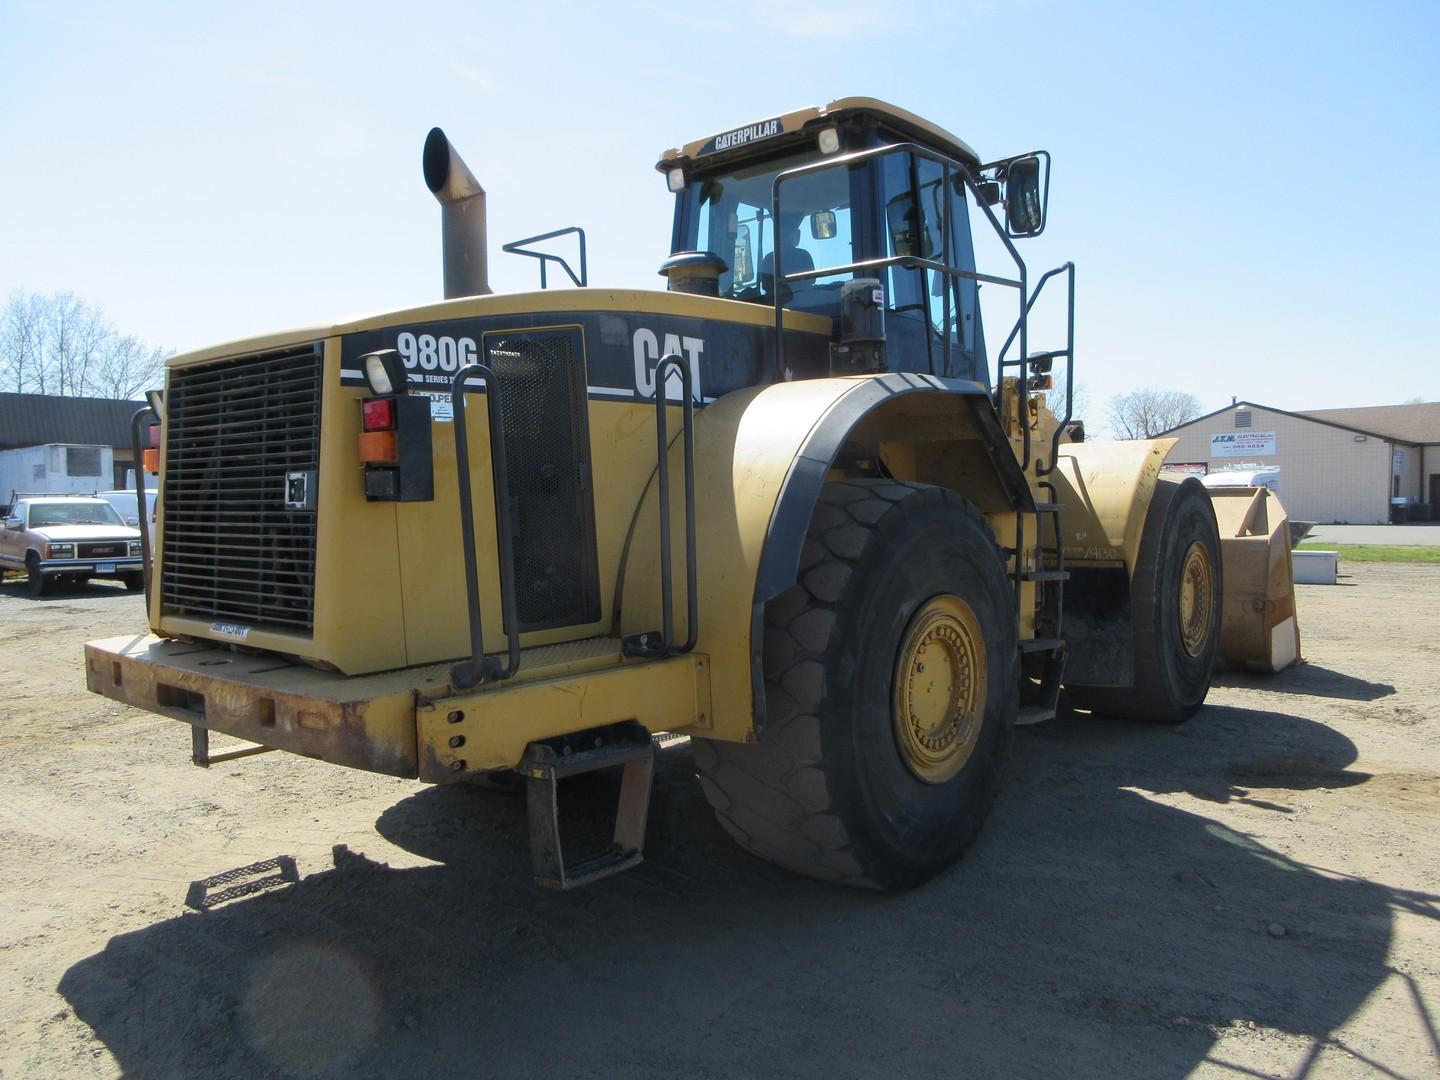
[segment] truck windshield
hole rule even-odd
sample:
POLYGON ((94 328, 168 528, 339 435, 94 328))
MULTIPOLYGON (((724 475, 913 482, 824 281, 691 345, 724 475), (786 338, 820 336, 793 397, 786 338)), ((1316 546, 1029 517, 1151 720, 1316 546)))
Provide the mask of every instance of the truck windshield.
MULTIPOLYGON (((680 197, 684 200, 681 243, 692 250, 713 252, 728 265, 719 282, 721 297, 772 303, 775 293, 775 252, 778 237, 772 212, 772 185, 778 173, 813 160, 813 154, 799 154, 693 180, 680 197)), ((854 262, 849 171, 844 165, 795 177, 782 185, 782 217, 778 234, 782 275, 854 262)), ((786 306, 810 310, 837 309, 840 283, 854 275, 845 274, 783 284, 781 291, 786 306)))
POLYGON ((33 529, 49 526, 76 525, 89 524, 123 526, 124 522, 113 507, 100 499, 94 502, 76 503, 57 502, 30 504, 29 527, 33 529))

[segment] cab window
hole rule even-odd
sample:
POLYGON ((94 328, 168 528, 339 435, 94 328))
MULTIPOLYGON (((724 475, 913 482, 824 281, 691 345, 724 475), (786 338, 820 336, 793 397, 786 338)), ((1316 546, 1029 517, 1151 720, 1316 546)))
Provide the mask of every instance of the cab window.
MULTIPOLYGON (((728 264, 718 283, 721 297, 770 303, 776 295, 775 270, 777 244, 783 275, 856 262, 851 211, 850 169, 842 166, 818 170, 783 182, 779 229, 772 213, 772 188, 777 174, 811 159, 809 155, 796 155, 722 174, 696 178, 683 196, 692 202, 684 219, 694 224, 681 239, 682 244, 719 255, 728 264)), ((840 284, 854 275, 846 273, 784 283, 779 287, 786 307, 838 313, 840 284)))

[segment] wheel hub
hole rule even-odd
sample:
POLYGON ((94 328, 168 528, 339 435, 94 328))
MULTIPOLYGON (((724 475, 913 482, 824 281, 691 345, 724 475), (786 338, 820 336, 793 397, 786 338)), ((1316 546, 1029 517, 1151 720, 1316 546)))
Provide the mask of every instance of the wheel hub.
POLYGON ((1208 550, 1200 541, 1194 541, 1187 550, 1182 564, 1178 610, 1178 618, 1182 644, 1190 656, 1197 657, 1202 653, 1208 639, 1212 615, 1213 589, 1213 570, 1208 550))
POLYGON ((957 596, 946 594, 931 599, 916 613, 902 639, 894 679, 893 719, 897 742, 903 761, 919 780, 934 784, 944 783, 958 774, 974 751, 983 722, 987 693, 987 668, 984 636, 972 609, 957 596))

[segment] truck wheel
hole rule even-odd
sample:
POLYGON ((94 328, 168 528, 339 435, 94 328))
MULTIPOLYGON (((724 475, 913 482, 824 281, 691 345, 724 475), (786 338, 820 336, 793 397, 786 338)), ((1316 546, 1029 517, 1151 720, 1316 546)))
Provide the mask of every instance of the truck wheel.
POLYGON ((766 720, 762 743, 748 744, 692 739, 702 787, 723 827, 752 853, 813 878, 891 890, 914 887, 956 860, 977 832, 995 796, 1009 750, 1018 702, 1018 645, 1013 593, 993 536, 977 508, 950 490, 883 480, 847 480, 824 485, 803 548, 798 583, 765 606, 763 664, 766 720))
POLYGON ((39 597, 46 594, 50 584, 41 569, 39 557, 32 551, 26 558, 26 566, 28 574, 28 594, 33 597, 39 597))
POLYGON ((142 573, 128 573, 122 576, 123 584, 127 591, 132 592, 138 592, 143 590, 144 586, 144 579, 142 573))
POLYGON ((1219 642, 1222 597, 1221 556, 1218 529, 1207 491, 1193 476, 1180 482, 1161 477, 1148 511, 1131 589, 1135 685, 1128 689, 1066 688, 1071 703, 1098 713, 1131 719, 1181 722, 1196 712, 1207 696, 1219 642))

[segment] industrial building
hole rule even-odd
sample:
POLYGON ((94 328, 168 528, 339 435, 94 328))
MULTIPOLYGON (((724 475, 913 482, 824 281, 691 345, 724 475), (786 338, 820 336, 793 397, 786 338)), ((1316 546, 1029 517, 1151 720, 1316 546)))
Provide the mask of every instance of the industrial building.
POLYGON ((1244 465, 1280 467, 1280 498, 1292 518, 1323 523, 1375 524, 1395 520, 1429 520, 1440 517, 1440 402, 1322 410, 1290 411, 1246 401, 1239 401, 1162 433, 1179 441, 1168 457, 1168 466, 1210 473, 1244 465))

